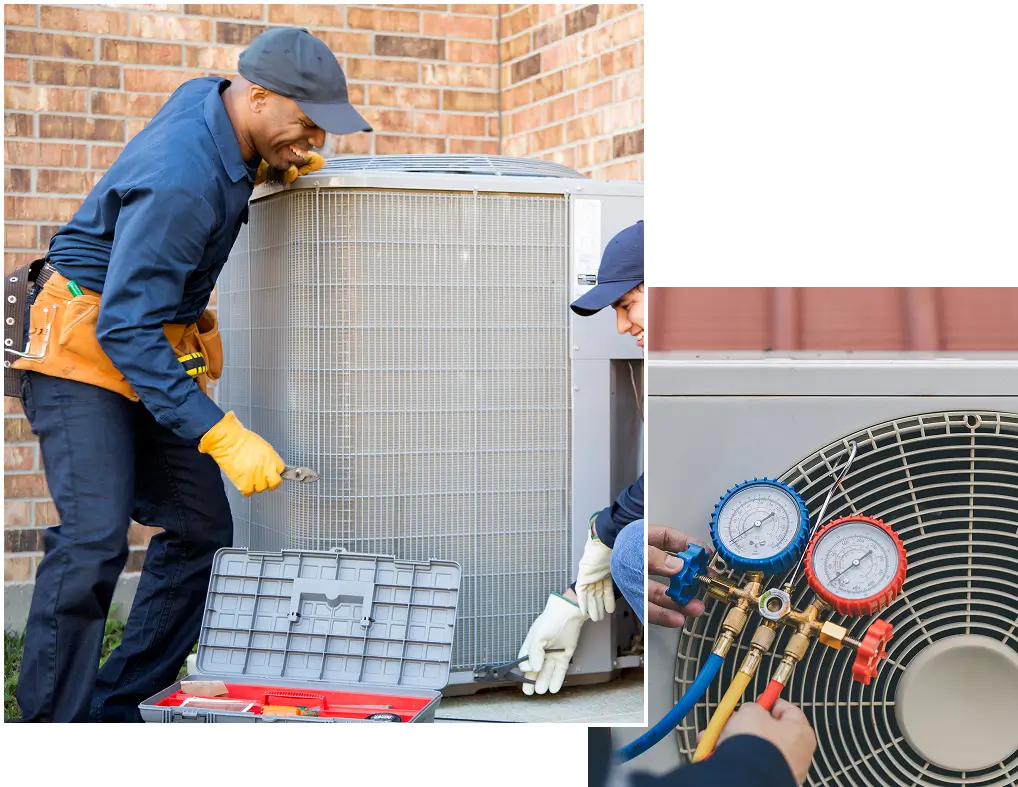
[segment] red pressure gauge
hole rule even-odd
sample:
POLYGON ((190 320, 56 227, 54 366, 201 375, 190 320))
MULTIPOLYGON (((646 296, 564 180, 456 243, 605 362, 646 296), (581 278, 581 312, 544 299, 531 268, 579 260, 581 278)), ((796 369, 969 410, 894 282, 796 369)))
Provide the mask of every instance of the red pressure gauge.
POLYGON ((856 617, 879 613, 891 603, 900 592, 906 577, 907 564, 905 548, 901 540, 887 524, 876 518, 853 515, 834 520, 820 530, 807 549, 804 564, 808 584, 815 593, 841 614, 856 617))

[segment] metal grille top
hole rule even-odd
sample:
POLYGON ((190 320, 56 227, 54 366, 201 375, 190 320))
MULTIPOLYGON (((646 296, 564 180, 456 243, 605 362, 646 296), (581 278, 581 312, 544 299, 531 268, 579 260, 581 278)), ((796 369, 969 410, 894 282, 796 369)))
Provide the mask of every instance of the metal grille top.
POLYGON ((328 158, 323 168, 316 173, 322 176, 359 172, 400 172, 537 177, 585 179, 583 175, 566 166, 547 161, 503 156, 444 154, 425 155, 339 156, 328 158))
MULTIPOLYGON (((858 452, 849 474, 831 502, 826 518, 865 513, 891 524, 907 549, 909 570, 903 591, 896 601, 879 615, 853 619, 836 615, 831 619, 859 638, 877 617, 894 625, 886 661, 868 687, 851 679, 852 654, 814 643, 785 690, 784 697, 803 709, 818 735, 818 747, 807 782, 810 787, 950 787, 957 785, 1008 787, 1018 784, 1018 752, 970 769, 945 767, 929 760, 962 761, 964 753, 945 751, 926 757, 913 745, 913 731, 899 717, 899 686, 919 655, 960 635, 981 638, 1018 655, 1018 430, 1018 414, 992 412, 939 412, 898 419, 862 430, 815 452, 779 477, 802 496, 813 518, 846 458, 849 441, 857 441, 858 452)), ((689 625, 680 638, 675 671, 675 698, 683 694, 707 659, 728 606, 708 600, 707 612, 689 625)), ((718 678, 676 732, 679 751, 687 761, 695 750, 697 733, 705 727, 746 653, 755 625, 749 624, 730 652, 718 678)), ((763 692, 782 654, 787 634, 782 635, 747 689, 743 700, 752 701, 763 692)), ((980 711, 953 706, 951 725, 975 723, 980 711)), ((811 593, 803 580, 793 602, 801 609, 811 593)))

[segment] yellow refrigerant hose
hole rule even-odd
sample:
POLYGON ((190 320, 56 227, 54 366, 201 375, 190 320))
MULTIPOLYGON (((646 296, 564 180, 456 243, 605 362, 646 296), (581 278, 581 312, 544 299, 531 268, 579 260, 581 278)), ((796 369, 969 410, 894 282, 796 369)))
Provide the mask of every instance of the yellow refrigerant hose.
POLYGON ((715 747, 719 737, 752 678, 752 676, 741 671, 736 673, 729 687, 725 693, 701 738, 693 757, 693 762, 699 762, 711 754, 715 747))

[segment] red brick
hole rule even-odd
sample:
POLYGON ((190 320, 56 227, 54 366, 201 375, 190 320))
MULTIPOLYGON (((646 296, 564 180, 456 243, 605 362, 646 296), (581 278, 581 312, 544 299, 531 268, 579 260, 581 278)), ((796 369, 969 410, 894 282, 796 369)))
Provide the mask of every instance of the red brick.
POLYGON ((371 34, 363 33, 341 32, 322 30, 311 31, 329 46, 330 50, 338 54, 371 54, 371 34))
POLYGON ((589 60, 566 69, 564 73, 564 86, 565 90, 571 90, 589 85, 597 82, 599 75, 598 64, 596 60, 589 60))
POLYGON ((604 180, 638 180, 640 176, 639 160, 633 160, 631 161, 615 164, 595 171, 593 175, 595 179, 604 180))
POLYGON ((95 145, 91 145, 91 166, 96 169, 104 170, 109 168, 123 150, 123 146, 95 145))
POLYGON ((33 69, 34 82, 44 84, 78 87, 120 88, 120 68, 116 66, 96 65, 72 62, 36 60, 33 69))
POLYGON ((366 85, 358 84, 353 84, 348 82, 348 93, 349 101, 355 106, 360 105, 365 103, 365 99, 366 85))
POLYGON ((189 4, 184 6, 184 13, 189 15, 206 16, 220 18, 230 18, 254 20, 261 20, 263 16, 263 4, 189 4))
POLYGON ((5 85, 5 110, 51 111, 86 112, 88 92, 84 90, 74 90, 57 88, 5 85))
POLYGON ((572 118, 576 113, 576 105, 575 94, 569 94, 555 100, 550 103, 550 116, 551 122, 556 122, 572 118))
POLYGON ((124 140, 124 121, 114 119, 81 117, 61 115, 39 115, 39 138, 79 139, 112 141, 124 140))
POLYGON ((247 46, 255 38, 268 29, 266 25, 258 25, 227 22, 216 22, 216 40, 222 44, 247 46))
POLYGON ((532 131, 549 123, 550 103, 534 104, 507 116, 511 133, 516 134, 532 131))
POLYGON ((5 57, 4 62, 4 82, 29 82, 29 60, 22 58, 5 57))
POLYGON ((28 501, 4 501, 4 527, 26 527, 31 525, 32 502, 28 501))
POLYGON ((147 547, 152 538, 158 533, 163 532, 162 528, 144 526, 136 522, 132 521, 129 527, 128 538, 128 545, 134 547, 147 547))
MULTIPOLYGON (((551 71, 568 66, 577 61, 577 44, 575 39, 569 38, 549 48, 541 53, 542 63, 542 67, 544 71, 551 71)), ((596 74, 597 65, 596 61, 593 63, 596 74)))
POLYGON ((61 225, 39 225, 39 242, 38 247, 41 248, 48 249, 50 241, 59 229, 61 225))
POLYGON ((498 141, 490 140, 466 139, 453 137, 448 140, 449 153, 460 154, 469 154, 496 155, 498 152, 498 141))
POLYGON ((9 557, 5 555, 4 562, 4 582, 27 582, 34 576, 33 563, 31 557, 9 557))
POLYGON ((138 69, 124 68, 123 77, 124 89, 129 92, 171 93, 184 82, 199 76, 197 73, 177 70, 153 69, 138 69))
POLYGON ((33 4, 4 4, 4 19, 5 25, 24 26, 36 26, 36 6, 33 4))
MULTIPOLYGON (((421 32, 420 23, 420 14, 413 12, 390 10, 372 10, 363 8, 349 7, 347 11, 347 26, 354 29, 367 29, 394 32, 414 33, 421 32)), ((428 34, 434 34, 434 31, 424 30, 428 34)))
POLYGON ((127 14, 95 9, 87 10, 57 6, 42 6, 40 10, 41 27, 50 29, 67 30, 110 35, 123 36, 127 34, 127 14))
POLYGON ((524 34, 511 39, 503 41, 500 46, 501 53, 501 57, 504 62, 510 63, 527 55, 531 52, 531 38, 529 34, 524 34))
POLYGON ((504 89, 502 93, 502 102, 504 111, 508 111, 529 104, 533 99, 533 83, 528 83, 508 89, 504 89))
POLYGON ((5 251, 4 256, 4 271, 5 275, 10 273, 19 268, 31 263, 39 256, 37 252, 13 252, 5 251))
POLYGON ((170 16, 162 16, 131 14, 131 35, 135 37, 164 40, 174 40, 188 42, 208 41, 212 40, 213 23, 208 20, 194 19, 170 16))
MULTIPOLYGON (((538 4, 538 22, 545 22, 555 17, 561 16, 567 11, 575 7, 575 6, 563 4, 538 4)), ((527 6, 513 6, 513 8, 521 8, 527 6)))
POLYGON ((610 104, 613 99, 613 86, 611 81, 606 81, 580 91, 577 95, 577 111, 581 113, 585 113, 597 108, 610 104))
POLYGON ((611 32, 609 27, 600 27, 579 35, 575 36, 577 56, 581 60, 594 57, 598 57, 613 47, 611 32))
POLYGON ((539 50, 563 38, 564 34, 564 19, 557 19, 533 31, 533 46, 535 50, 539 50))
POLYGON ((518 61, 511 66, 510 74, 512 83, 520 82, 535 76, 541 72, 541 54, 535 54, 525 59, 518 61))
POLYGON ((621 49, 606 53, 601 56, 601 72, 606 76, 612 75, 641 66, 643 62, 642 53, 642 42, 637 42, 621 49))
POLYGON ((448 38, 469 39, 490 41, 495 39, 495 25, 493 19, 432 13, 425 13, 423 17, 423 32, 428 35, 434 35, 448 38))
POLYGON ((19 141, 15 142, 5 142, 5 160, 7 164, 17 164, 37 166, 85 167, 87 163, 87 147, 83 145, 76 145, 64 143, 43 143, 31 141, 19 141))
POLYGON ((137 573, 143 569, 146 555, 146 550, 139 548, 131 548, 129 552, 123 571, 128 574, 137 573))
POLYGON ((509 38, 534 27, 538 20, 537 14, 539 9, 534 5, 525 5, 520 10, 503 14, 502 21, 501 33, 504 38, 509 38))
POLYGON ((569 143, 591 139, 600 135, 600 117, 599 113, 594 113, 569 121, 566 125, 566 141, 569 143))
POLYGON ((38 527, 44 527, 56 525, 60 523, 60 519, 59 514, 55 505, 52 501, 39 501, 34 503, 35 525, 38 527))
POLYGON ((616 46, 643 37, 644 33, 644 18, 642 12, 620 20, 611 26, 611 33, 613 42, 616 46))
MULTIPOLYGON (((347 74, 352 78, 357 79, 378 81, 418 82, 418 63, 409 61, 351 58, 348 62, 347 74)), ((424 65, 426 69, 430 65, 424 65)))
POLYGON ((628 102, 616 103, 603 110, 602 127, 602 133, 608 134, 624 130, 631 130, 642 123, 642 109, 641 102, 637 100, 628 102))
POLYGON ((129 141, 141 131, 145 128, 149 121, 144 119, 131 119, 126 121, 126 140, 129 141))
POLYGON ((642 97, 644 94, 643 78, 644 74, 642 67, 640 70, 630 72, 616 79, 616 98, 620 101, 642 97))
POLYGON ((404 154, 440 154, 446 152, 445 138, 433 138, 410 136, 400 136, 376 135, 375 142, 377 155, 404 154))
POLYGON ((94 53, 94 42, 91 38, 71 35, 42 33, 31 31, 10 30, 6 32, 6 52, 12 54, 23 54, 36 56, 64 58, 80 60, 92 60, 94 53))
POLYGON ((327 135, 326 150, 328 155, 369 155, 372 151, 372 146, 374 134, 351 134, 347 135, 327 135))
POLYGON ((503 155, 518 157, 527 157, 530 153, 529 141, 530 135, 521 135, 516 137, 511 137, 504 140, 503 147, 503 155))
POLYGON ((498 62, 498 49, 496 44, 476 43, 471 43, 455 41, 448 41, 448 61, 481 64, 494 64, 498 62))
POLYGON ((402 87, 372 84, 367 87, 368 94, 367 99, 369 104, 376 106, 399 107, 411 107, 421 109, 437 109, 439 102, 439 90, 411 87, 402 87))
POLYGON ((184 47, 184 64, 190 67, 231 71, 236 71, 239 56, 243 49, 239 47, 229 47, 208 46, 204 47, 184 47))
POLYGON ((599 18, 599 5, 589 5, 566 15, 565 20, 565 30, 566 36, 571 36, 597 25, 599 18))
POLYGON ((472 112, 490 112, 498 110, 498 94, 494 92, 487 92, 444 90, 442 98, 442 110, 450 110, 472 112))
POLYGON ((269 4, 269 21, 273 23, 290 24, 310 27, 344 27, 344 8, 340 5, 271 4, 269 4))
POLYGON ((37 173, 37 192, 42 193, 80 194, 87 195, 98 180, 101 173, 84 171, 52 170, 41 169, 37 173))
POLYGON ((454 87, 494 88, 494 70, 488 67, 435 64, 425 63, 422 67, 422 82, 427 85, 440 85, 454 87))
MULTIPOLYGON (((35 225, 4 224, 4 243, 6 248, 17 248, 32 249, 37 248, 37 234, 35 225)), ((10 401, 16 402, 19 400, 10 399, 10 401)))
MULTIPOLYGON (((4 188, 6 193, 27 193, 31 192, 31 172, 27 169, 16 169, 5 167, 4 172, 4 188)), ((5 246, 13 248, 16 244, 11 243, 9 239, 5 239, 5 246)))
POLYGON ((32 116, 27 114, 5 113, 4 117, 5 133, 5 138, 14 137, 30 137, 34 136, 32 116))
MULTIPOLYGON (((375 44, 375 54, 384 57, 405 57, 419 59, 446 60, 446 43, 443 39, 405 36, 383 35, 379 34, 374 36, 375 44)), ((456 59, 450 54, 449 59, 456 59)), ((455 43, 450 41, 450 46, 455 43)))
POLYGON ((446 113, 414 113, 414 133, 433 135, 450 135, 484 137, 486 133, 486 119, 479 115, 462 115, 446 113))
POLYGON ((559 124, 531 134, 531 148, 535 151, 539 151, 561 146, 564 142, 564 136, 565 124, 559 124))
POLYGON ((124 117, 137 117, 150 118, 154 116, 166 101, 166 97, 133 93, 96 91, 92 95, 91 110, 94 115, 112 115, 124 117))
POLYGON ((12 498, 36 498, 49 496, 44 473, 32 473, 21 475, 5 475, 5 499, 12 498))
POLYGON ((376 132, 410 132, 412 128, 411 117, 412 112, 388 109, 362 109, 361 113, 376 132))
POLYGON ((639 8, 639 5, 633 4, 606 4, 601 6, 601 20, 604 21, 609 19, 618 17, 631 12, 639 8))
POLYGON ((112 39, 102 39, 101 46, 101 60, 130 63, 175 66, 181 66, 182 60, 181 45, 128 41, 123 41, 112 39))
POLYGON ((563 71, 558 71, 536 80, 533 84, 533 90, 534 100, 538 101, 563 92, 563 71))
POLYGON ((12 397, 4 397, 4 414, 17 414, 19 415, 24 411, 19 400, 12 397))
POLYGON ((643 154, 644 150, 644 132, 642 129, 630 132, 614 136, 612 141, 613 145, 613 158, 622 158, 643 154))
POLYGON ((543 160, 554 162, 558 164, 572 168, 575 168, 575 150, 572 148, 566 148, 542 153, 537 157, 543 160))
POLYGON ((35 463, 37 446, 16 446, 4 445, 4 471, 20 471, 31 470, 35 468, 35 463))
POLYGON ((499 7, 497 4, 488 5, 486 4, 452 4, 449 9, 452 13, 473 14, 488 16, 493 16, 498 13, 499 7))
MULTIPOLYGON (((65 222, 69 220, 80 205, 81 200, 69 198, 23 196, 5 196, 5 207, 7 219, 35 221, 51 221, 55 220, 65 222)), ((13 438, 6 438, 12 441, 18 441, 13 438)))

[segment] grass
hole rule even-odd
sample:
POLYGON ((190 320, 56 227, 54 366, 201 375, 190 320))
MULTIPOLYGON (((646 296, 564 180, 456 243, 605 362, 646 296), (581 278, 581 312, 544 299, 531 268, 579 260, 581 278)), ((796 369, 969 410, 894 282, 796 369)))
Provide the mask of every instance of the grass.
MULTIPOLYGON (((15 696, 20 669, 24 644, 24 634, 5 630, 4 637, 4 722, 19 721, 22 715, 15 696)), ((126 622, 110 617, 105 624, 100 663, 101 667, 116 647, 120 645, 126 622)), ((186 662, 178 672, 177 681, 186 676, 186 662)), ((192 650, 194 654, 197 649, 197 643, 192 650)), ((111 613, 115 611, 115 606, 111 613)))

